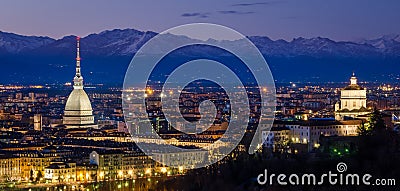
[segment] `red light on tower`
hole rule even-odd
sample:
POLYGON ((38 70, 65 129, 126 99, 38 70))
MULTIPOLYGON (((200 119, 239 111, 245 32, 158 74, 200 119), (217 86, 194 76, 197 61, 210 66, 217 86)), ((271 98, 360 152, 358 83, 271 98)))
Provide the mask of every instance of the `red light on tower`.
POLYGON ((76 40, 78 40, 79 42, 80 38, 79 35, 78 37, 77 35, 76 40))

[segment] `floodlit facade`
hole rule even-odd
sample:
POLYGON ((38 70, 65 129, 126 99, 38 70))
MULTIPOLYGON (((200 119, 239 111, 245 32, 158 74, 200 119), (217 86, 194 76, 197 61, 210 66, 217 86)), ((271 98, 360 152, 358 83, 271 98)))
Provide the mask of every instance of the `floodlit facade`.
POLYGON ((90 164, 98 166, 97 167, 96 179, 100 181, 105 180, 132 179, 137 177, 150 176, 153 171, 156 171, 155 166, 155 162, 151 158, 147 156, 142 153, 127 153, 119 151, 113 151, 94 151, 90 153, 90 164))
POLYGON ((58 157, 50 156, 45 156, 38 152, 33 152, 35 153, 23 153, 19 154, 20 158, 21 178, 26 181, 30 180, 34 180, 39 177, 40 178, 42 178, 44 174, 45 167, 49 166, 52 160, 58 157))
POLYGON ((175 167, 179 165, 185 169, 192 169, 201 164, 208 160, 207 159, 207 151, 205 150, 197 150, 193 151, 178 152, 158 153, 153 153, 153 158, 157 161, 168 166, 175 166, 175 167))
POLYGON ((331 121, 317 121, 300 121, 282 122, 285 123, 278 127, 274 127, 269 131, 262 131, 262 138, 264 147, 275 148, 282 145, 279 144, 302 144, 306 145, 309 151, 319 147, 320 143, 320 136, 358 136, 358 130, 362 123, 362 120, 331 121))
POLYGON ((1 157, 0 160, 0 180, 1 182, 12 181, 21 180, 21 172, 20 163, 21 159, 18 157, 1 157))
POLYGON ((350 85, 341 90, 340 105, 339 103, 335 104, 335 117, 337 120, 341 120, 345 117, 352 117, 354 118, 360 115, 364 115, 368 113, 370 113, 369 112, 366 106, 367 99, 366 96, 366 88, 361 87, 357 83, 357 79, 354 73, 350 79, 350 85))
POLYGON ((48 182, 55 183, 75 182, 76 180, 76 163, 55 162, 50 165, 51 166, 46 167, 44 171, 45 171, 44 177, 48 182))

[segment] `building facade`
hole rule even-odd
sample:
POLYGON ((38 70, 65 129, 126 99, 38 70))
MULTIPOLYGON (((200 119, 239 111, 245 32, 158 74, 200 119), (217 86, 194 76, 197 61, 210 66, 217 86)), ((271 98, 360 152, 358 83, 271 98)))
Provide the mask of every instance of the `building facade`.
POLYGON ((359 127, 362 125, 362 120, 347 120, 345 121, 304 121, 276 122, 274 127, 269 131, 262 131, 262 138, 264 147, 273 148, 277 148, 284 144, 300 144, 307 145, 307 150, 311 152, 314 148, 318 148, 320 144, 320 136, 357 136, 359 127))
POLYGON ((368 113, 370 113, 369 112, 366 106, 367 102, 366 92, 366 88, 361 87, 357 83, 357 79, 354 73, 350 79, 350 85, 341 90, 340 104, 338 103, 335 104, 335 118, 338 120, 342 120, 346 117, 350 117, 354 118, 360 115, 364 115, 368 113))
POLYGON ((151 172, 156 171, 155 162, 151 158, 147 156, 142 153, 127 153, 120 151, 116 151, 109 150, 105 151, 95 151, 91 152, 90 157, 90 165, 96 165, 97 167, 96 179, 100 181, 105 180, 131 179, 138 177, 142 177, 147 175, 152 176, 151 172))
POLYGON ((45 172, 44 177, 46 181, 53 183, 62 183, 75 182, 76 180, 76 163, 70 162, 55 162, 45 168, 44 170, 45 172))
POLYGON ((0 156, 0 180, 1 182, 12 181, 16 181, 21 180, 21 171, 20 164, 21 158, 17 157, 6 157, 0 156))

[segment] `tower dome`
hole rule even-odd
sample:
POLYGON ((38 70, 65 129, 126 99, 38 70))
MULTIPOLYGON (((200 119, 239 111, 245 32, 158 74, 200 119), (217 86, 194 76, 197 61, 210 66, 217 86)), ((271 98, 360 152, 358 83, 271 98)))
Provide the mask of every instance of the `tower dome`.
POLYGON ((82 89, 74 89, 70 94, 65 107, 65 111, 92 111, 92 107, 88 96, 84 90, 82 89))
POLYGON ((74 82, 73 89, 69 96, 65 107, 63 123, 68 128, 81 128, 98 127, 94 123, 94 116, 93 116, 91 103, 88 96, 83 88, 83 78, 81 74, 80 59, 80 50, 79 43, 81 38, 77 37, 77 48, 76 69, 76 73, 73 82, 74 82))
POLYGON ((365 89, 363 88, 357 84, 357 76, 356 78, 354 71, 350 79, 350 85, 348 85, 348 86, 343 89, 345 90, 361 90, 365 89))

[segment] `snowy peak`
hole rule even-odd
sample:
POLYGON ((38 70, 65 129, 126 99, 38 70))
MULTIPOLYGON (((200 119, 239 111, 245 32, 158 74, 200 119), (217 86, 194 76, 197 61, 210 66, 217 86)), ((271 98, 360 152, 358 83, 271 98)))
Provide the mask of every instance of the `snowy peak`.
POLYGON ((400 35, 396 34, 393 34, 389 35, 385 35, 381 37, 375 39, 367 40, 363 40, 359 43, 369 44, 378 49, 382 52, 390 54, 395 54, 399 55, 400 47, 400 35))
MULTIPOLYGON (((393 74, 393 68, 397 68, 400 60, 400 35, 386 35, 379 38, 355 42, 335 41, 328 38, 319 37, 311 38, 296 38, 290 41, 282 40, 273 40, 264 36, 251 36, 247 38, 254 43, 267 60, 275 79, 282 81, 321 81, 344 80, 339 76, 347 76, 349 71, 356 71, 364 75, 364 80, 389 80, 398 82, 400 75, 393 74), (386 67, 376 67, 383 63, 386 67)), ((0 71, 0 82, 5 83, 66 83, 74 74, 76 47, 76 36, 66 36, 57 40, 47 37, 24 36, 11 33, 0 32, 0 61, 5 68, 0 71)), ((84 68, 83 73, 87 80, 93 83, 121 83, 131 58, 142 46, 158 33, 149 31, 145 32, 132 29, 115 29, 89 35, 81 38, 81 55, 84 60, 84 68)), ((193 42, 193 40, 185 36, 178 36, 170 34, 165 34, 168 39, 161 43, 182 42, 193 42)), ((235 46, 246 49, 246 44, 235 41, 235 46)), ((161 51, 165 48, 161 45, 154 52, 161 51)), ((220 41, 219 43, 233 43, 233 41, 220 41)), ((216 42, 212 38, 207 41, 216 42)))
POLYGON ((0 52, 11 53, 15 54, 24 51, 28 51, 44 46, 54 42, 55 40, 51 38, 47 37, 25 36, 0 31, 0 52))
POLYGON ((111 31, 104 31, 98 34, 92 34, 82 39, 82 43, 84 43, 88 46, 83 47, 83 51, 89 51, 95 53, 94 50, 98 50, 97 54, 106 55, 132 55, 137 52, 142 45, 157 34, 153 32, 144 32, 132 29, 126 29, 122 30, 120 29, 116 29, 111 31))
MULTIPOLYGON (((328 38, 319 37, 311 38, 295 38, 291 41, 279 40, 272 40, 265 36, 250 36, 248 37, 260 50, 265 56, 294 57, 298 56, 323 57, 356 57, 387 56, 400 56, 400 35, 386 35, 379 38, 354 42, 335 41, 328 38)), ((87 55, 116 56, 133 56, 140 48, 146 42, 158 33, 148 31, 146 32, 133 29, 115 29, 101 32, 97 34, 91 34, 82 38, 82 44, 81 51, 87 55)), ((75 47, 75 36, 68 36, 57 40, 46 37, 24 36, 11 33, 0 32, 0 54, 14 53, 12 54, 29 52, 40 53, 45 53, 70 54, 65 52, 75 47)), ((187 37, 170 35, 172 40, 183 41, 188 41, 187 37)))

